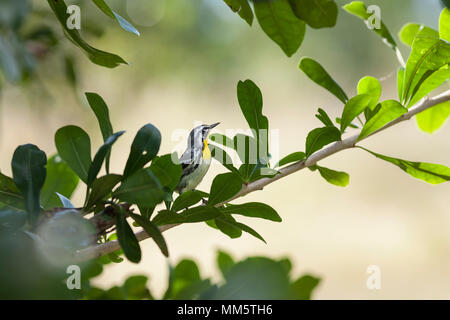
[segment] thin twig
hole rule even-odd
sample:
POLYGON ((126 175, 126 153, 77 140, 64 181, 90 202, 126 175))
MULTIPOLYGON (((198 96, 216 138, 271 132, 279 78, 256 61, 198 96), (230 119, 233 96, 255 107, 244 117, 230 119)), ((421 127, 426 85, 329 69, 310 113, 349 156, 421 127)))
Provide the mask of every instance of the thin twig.
MULTIPOLYGON (((353 148, 358 141, 359 133, 343 140, 335 142, 311 155, 309 158, 279 169, 280 174, 270 178, 262 178, 243 186, 239 192, 231 198, 215 206, 218 207, 238 198, 242 197, 254 191, 261 190, 266 186, 293 173, 316 164, 317 162, 346 149, 353 148)), ((387 124, 383 127, 368 136, 374 135, 399 123, 410 119, 414 116, 421 112, 439 104, 450 100, 450 89, 437 96, 432 98, 424 98, 403 115, 387 124)), ((99 244, 77 251, 74 257, 75 261, 83 261, 96 258, 120 249, 120 246, 117 240, 99 244)), ((135 234, 139 242, 150 237, 144 230, 140 230, 135 234)), ((171 224, 160 227, 161 232, 166 231, 180 224, 171 224)))

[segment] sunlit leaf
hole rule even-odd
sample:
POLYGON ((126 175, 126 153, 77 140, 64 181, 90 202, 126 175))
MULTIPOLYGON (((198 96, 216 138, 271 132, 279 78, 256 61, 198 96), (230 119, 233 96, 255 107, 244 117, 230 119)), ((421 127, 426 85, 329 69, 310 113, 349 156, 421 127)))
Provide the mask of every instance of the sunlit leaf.
POLYGON ((443 125, 450 115, 450 103, 449 101, 437 105, 422 112, 416 115, 417 123, 420 129, 428 133, 432 133, 437 130, 443 125))
POLYGON ((321 149, 325 146, 333 142, 341 140, 341 132, 335 127, 323 127, 321 128, 317 128, 309 132, 306 141, 306 148, 305 146, 306 154, 306 159, 315 152, 321 149))
POLYGON ((385 125, 394 120, 402 115, 407 112, 407 109, 398 102, 394 100, 386 100, 381 103, 381 108, 370 120, 366 122, 357 140, 361 140, 373 133, 385 125))
POLYGON ((341 133, 344 133, 346 128, 351 124, 353 120, 361 114, 366 108, 370 106, 372 99, 371 95, 365 94, 360 94, 347 101, 344 107, 341 118, 340 129, 341 133))

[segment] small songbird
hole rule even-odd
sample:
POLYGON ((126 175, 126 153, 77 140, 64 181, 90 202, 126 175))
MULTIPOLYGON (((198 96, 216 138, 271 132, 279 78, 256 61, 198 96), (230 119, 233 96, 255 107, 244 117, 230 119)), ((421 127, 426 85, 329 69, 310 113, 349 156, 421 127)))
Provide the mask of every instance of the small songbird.
POLYGON ((201 125, 194 128, 190 133, 188 139, 188 145, 186 150, 181 156, 180 161, 183 170, 181 178, 176 190, 179 194, 190 190, 195 189, 202 180, 209 168, 211 161, 211 153, 208 147, 208 143, 207 142, 210 130, 219 124, 219 122, 211 125, 201 125))

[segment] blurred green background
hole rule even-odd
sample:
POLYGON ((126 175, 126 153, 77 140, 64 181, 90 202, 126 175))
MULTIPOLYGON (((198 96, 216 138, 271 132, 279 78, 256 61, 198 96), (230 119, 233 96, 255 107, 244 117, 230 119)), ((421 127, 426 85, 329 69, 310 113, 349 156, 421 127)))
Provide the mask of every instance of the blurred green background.
MULTIPOLYGON (((94 136, 93 149, 103 143, 96 122, 83 97, 85 91, 98 92, 109 104, 114 129, 128 131, 116 145, 112 155, 111 171, 122 169, 135 131, 149 121, 160 129, 163 137, 161 153, 172 152, 179 143, 178 129, 189 130, 198 123, 222 122, 217 132, 247 127, 237 104, 236 85, 238 80, 251 79, 260 87, 264 98, 264 112, 269 118, 270 128, 279 130, 280 156, 304 149, 305 134, 318 125, 313 113, 321 106, 334 118, 342 111, 342 104, 311 81, 296 67, 301 56, 310 56, 321 62, 350 95, 355 95, 357 81, 366 74, 382 79, 383 99, 396 98, 396 70, 399 64, 391 51, 356 18, 340 10, 336 28, 316 30, 308 28, 304 42, 296 54, 289 59, 261 30, 256 20, 251 28, 220 0, 110 0, 108 4, 139 28, 141 37, 123 31, 116 23, 100 13, 90 1, 67 1, 81 6, 82 32, 94 47, 121 55, 130 64, 113 69, 103 68, 93 64, 59 32, 59 49, 41 52, 35 62, 36 74, 16 84, 2 80, 0 108, 0 170, 10 175, 10 160, 17 144, 34 143, 49 154, 56 152, 53 140, 54 132, 63 125, 77 124, 94 136), (75 85, 71 85, 65 72, 64 55, 73 59, 76 73, 75 85)), ((323 161, 326 166, 351 173, 350 185, 343 189, 327 184, 316 174, 306 170, 288 177, 246 197, 245 202, 263 200, 276 209, 283 218, 280 224, 257 221, 251 223, 267 240, 267 245, 247 236, 232 240, 202 224, 186 225, 165 232, 173 263, 187 256, 198 261, 202 274, 219 278, 214 262, 217 247, 225 249, 239 259, 252 255, 292 258, 295 275, 309 271, 323 279, 315 294, 315 299, 407 299, 449 299, 450 267, 450 216, 448 206, 449 184, 432 186, 413 179, 391 165, 381 162, 358 150, 349 150, 323 161), (366 286, 368 265, 381 267, 381 290, 369 290, 366 286)), ((365 141, 363 145, 382 153, 402 158, 450 165, 449 125, 445 126, 432 136, 419 131, 413 119, 365 141)), ((132 274, 147 274, 151 290, 161 297, 167 281, 167 262, 152 241, 142 242, 144 259, 138 265, 127 262, 107 266, 104 273, 93 281, 97 287, 108 287, 121 283, 132 274)), ((394 35, 407 22, 424 23, 436 29, 442 6, 438 0, 381 0, 364 2, 380 5, 383 20, 394 35)), ((57 25, 45 1, 35 0, 33 4, 33 15, 23 26, 24 32, 40 24, 57 25)), ((200 190, 207 190, 215 174, 225 170, 219 163, 213 163, 211 170, 200 186, 200 190)), ((80 185, 73 200, 75 204, 81 202, 84 191, 80 185)), ((406 59, 409 50, 401 46, 406 59)), ((336 1, 341 6, 349 1, 336 1)))

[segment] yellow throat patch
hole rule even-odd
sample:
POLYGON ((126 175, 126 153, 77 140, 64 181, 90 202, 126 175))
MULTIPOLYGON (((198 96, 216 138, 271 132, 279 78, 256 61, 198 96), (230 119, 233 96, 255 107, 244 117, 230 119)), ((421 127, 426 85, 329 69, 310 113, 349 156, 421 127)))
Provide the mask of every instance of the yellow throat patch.
POLYGON ((203 152, 203 158, 209 160, 211 158, 211 154, 210 150, 208 146, 207 140, 208 138, 203 141, 204 145, 202 152, 203 152))

